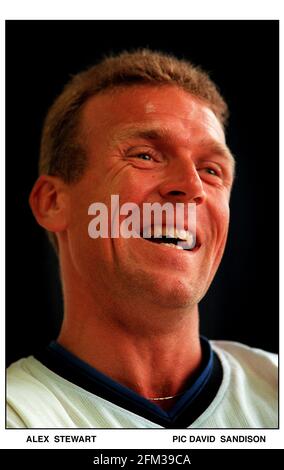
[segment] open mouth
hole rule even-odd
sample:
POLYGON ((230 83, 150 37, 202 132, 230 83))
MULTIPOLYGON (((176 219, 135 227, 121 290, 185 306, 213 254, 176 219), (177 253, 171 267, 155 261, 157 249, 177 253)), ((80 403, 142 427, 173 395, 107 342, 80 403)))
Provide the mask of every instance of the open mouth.
POLYGON ((193 234, 187 230, 179 230, 174 228, 168 229, 165 227, 151 227, 140 235, 146 240, 152 243, 160 244, 165 245, 169 247, 183 251, 195 251, 200 245, 193 234))

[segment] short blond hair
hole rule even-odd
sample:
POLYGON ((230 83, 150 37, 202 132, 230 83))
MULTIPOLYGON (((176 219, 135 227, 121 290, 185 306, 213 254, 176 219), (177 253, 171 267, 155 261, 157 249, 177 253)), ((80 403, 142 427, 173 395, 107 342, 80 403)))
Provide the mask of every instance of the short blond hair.
MULTIPOLYGON (((206 102, 208 106, 213 111, 224 128, 228 115, 228 108, 217 88, 207 73, 187 60, 182 60, 167 54, 146 49, 129 52, 123 52, 118 55, 110 56, 83 72, 76 74, 66 85, 49 110, 44 124, 41 143, 39 169, 40 174, 46 174, 58 176, 68 183, 74 183, 82 177, 87 164, 87 154, 80 140, 80 129, 79 125, 82 107, 90 97, 108 89, 131 86, 138 84, 169 85, 175 85, 206 102)), ((50 234, 50 240, 57 246, 55 234, 50 234)))

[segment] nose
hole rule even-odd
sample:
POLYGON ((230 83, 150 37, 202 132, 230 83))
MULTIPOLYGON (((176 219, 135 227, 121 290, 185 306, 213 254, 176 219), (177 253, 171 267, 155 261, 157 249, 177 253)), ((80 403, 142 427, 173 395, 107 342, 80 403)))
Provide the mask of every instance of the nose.
POLYGON ((159 191, 163 198, 170 202, 193 202, 198 205, 203 203, 206 197, 206 194, 204 190, 203 184, 197 171, 194 163, 190 158, 186 157, 179 161, 175 160, 171 162, 167 169, 168 173, 164 181, 160 186, 159 191))

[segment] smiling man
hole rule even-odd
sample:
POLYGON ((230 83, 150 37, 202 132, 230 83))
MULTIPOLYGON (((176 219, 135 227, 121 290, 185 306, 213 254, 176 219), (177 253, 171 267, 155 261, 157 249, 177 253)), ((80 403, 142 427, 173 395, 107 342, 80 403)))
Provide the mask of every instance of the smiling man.
MULTIPOLYGON (((158 53, 144 50, 108 58, 92 68, 74 77, 50 109, 43 132, 40 162, 40 176, 31 192, 30 205, 39 224, 47 230, 59 257, 64 299, 64 319, 59 337, 42 352, 13 364, 8 370, 8 402, 7 425, 11 427, 150 428, 212 428, 246 428, 277 427, 277 374, 276 357, 272 354, 233 342, 210 342, 199 335, 198 304, 208 289, 220 263, 226 242, 229 220, 229 201, 234 175, 234 160, 226 144, 224 130, 227 113, 226 104, 207 74, 189 63, 158 53), (170 204, 174 209, 183 202, 186 221, 188 204, 194 205, 196 213, 195 244, 184 246, 178 243, 191 239, 190 227, 186 225, 180 230, 178 218, 169 229, 163 216, 159 228, 153 222, 148 236, 143 236, 143 230, 137 237, 111 236, 110 218, 106 236, 93 238, 88 229, 91 219, 89 209, 94 202, 100 202, 110 212, 112 195, 119 195, 120 204, 131 203, 142 210, 145 204, 170 204)), ((128 216, 119 214, 120 223, 128 216)))

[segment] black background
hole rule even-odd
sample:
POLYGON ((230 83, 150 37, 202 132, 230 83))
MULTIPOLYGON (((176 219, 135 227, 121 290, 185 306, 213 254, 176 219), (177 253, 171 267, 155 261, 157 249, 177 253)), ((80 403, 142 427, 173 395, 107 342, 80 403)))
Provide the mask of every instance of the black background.
MULTIPOLYGON (((191 465, 198 465, 197 469, 209 465, 219 468, 231 467, 232 460, 236 466, 242 466, 245 461, 250 468, 262 465, 266 467, 271 465, 271 461, 276 461, 282 458, 283 454, 283 449, 194 449, 187 450, 181 449, 178 450, 174 449, 105 449, 102 451, 86 449, 77 449, 71 448, 67 449, 8 449, 0 450, 2 458, 11 462, 11 468, 26 466, 31 470, 41 468, 43 460, 47 466, 60 465, 73 468, 76 464, 79 468, 94 468, 94 458, 100 458, 102 454, 104 458, 117 457, 128 458, 124 469, 137 468, 138 462, 147 462, 149 468, 149 459, 153 458, 157 459, 160 454, 160 462, 171 461, 172 456, 179 462, 185 461, 184 465, 187 465, 186 456, 190 461, 191 465)), ((155 464, 155 468, 164 464, 155 464)))
POLYGON ((57 261, 42 229, 36 225, 28 205, 28 195, 36 178, 40 136, 43 120, 48 108, 71 75, 91 65, 106 54, 139 47, 147 47, 168 52, 202 66, 219 86, 229 105, 231 116, 226 140, 237 160, 237 175, 231 200, 231 227, 225 255, 216 277, 207 295, 200 305, 201 319, 201 332, 210 338, 234 340, 272 351, 278 351, 278 21, 102 21, 7 21, 6 26, 6 109, 7 113, 6 138, 7 157, 6 162, 6 266, 7 270, 6 299, 7 364, 25 355, 32 353, 57 335, 62 317, 62 303, 57 271, 57 261))
MULTIPOLYGON (((191 465, 196 465, 200 468, 207 465, 219 468, 230 467, 232 461, 238 466, 242 466, 245 461, 249 467, 261 465, 270 466, 272 461, 283 458, 283 449, 193 449, 187 450, 165 449, 126 449, 105 449, 102 451, 85 449, 5 449, 1 451, 3 459, 8 459, 11 464, 12 468, 26 465, 30 469, 34 469, 38 470, 42 465, 43 460, 48 465, 56 465, 60 464, 72 467, 77 466, 80 468, 94 468, 94 459, 104 457, 123 457, 128 459, 124 468, 137 468, 138 462, 147 462, 149 467, 149 460, 151 456, 156 460, 160 454, 160 462, 171 461, 170 456, 173 456, 179 462, 185 461, 184 465, 187 465, 186 456, 190 461, 191 465)), ((155 464, 156 468, 164 464, 155 464)))

